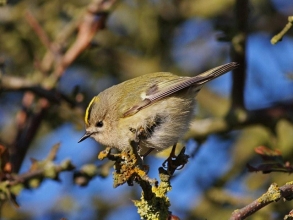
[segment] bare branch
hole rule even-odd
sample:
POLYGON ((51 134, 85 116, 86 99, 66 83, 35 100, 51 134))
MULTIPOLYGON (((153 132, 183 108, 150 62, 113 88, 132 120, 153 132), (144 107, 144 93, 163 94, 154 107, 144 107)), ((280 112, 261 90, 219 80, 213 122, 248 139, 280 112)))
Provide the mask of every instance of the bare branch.
POLYGON ((246 39, 247 29, 248 11, 249 13, 248 4, 249 0, 237 0, 235 6, 235 13, 237 24, 237 29, 238 33, 232 40, 232 61, 239 63, 239 68, 233 70, 233 74, 232 97, 232 105, 231 109, 236 107, 239 108, 244 109, 244 92, 246 68, 246 39))
POLYGON ((59 104, 63 100, 65 101, 72 106, 76 106, 76 101, 68 97, 64 94, 60 92, 55 90, 51 90, 44 88, 38 84, 36 84, 29 80, 22 78, 13 76, 3 75, 0 79, 0 90, 5 91, 3 92, 14 91, 29 91, 37 95, 46 99, 51 103, 59 104))
MULTIPOLYGON (((75 41, 67 51, 63 57, 58 57, 51 63, 51 67, 55 67, 55 69, 49 77, 41 81, 43 87, 49 90, 55 88, 60 78, 66 69, 76 58, 81 52, 85 50, 90 43, 96 32, 103 28, 106 19, 106 15, 105 11, 107 11, 112 7, 116 0, 93 0, 89 5, 87 10, 84 15, 79 26, 79 30, 75 41)), ((37 112, 35 113, 28 114, 31 107, 35 99, 34 94, 28 92, 24 94, 23 103, 27 99, 30 101, 25 103, 22 110, 18 114, 17 118, 22 120, 17 121, 18 128, 16 137, 11 149, 11 162, 13 166, 13 171, 18 173, 18 171, 28 148, 33 139, 50 104, 49 99, 40 99, 37 104, 37 112)), ((55 43, 50 43, 50 42, 46 34, 34 17, 29 12, 26 16, 29 23, 48 50, 56 52, 51 46, 55 43)), ((49 67, 43 68, 41 66, 40 69, 52 69, 49 67)), ((37 92, 41 92, 38 88, 37 92)), ((68 39, 64 39, 65 42, 68 39)), ((40 63, 46 63, 45 61, 40 63)), ((46 59, 45 55, 44 59, 46 59)))
POLYGON ((40 40, 47 49, 48 51, 52 52, 52 55, 55 56, 58 54, 57 50, 55 50, 50 41, 48 36, 41 26, 37 20, 30 11, 26 11, 25 16, 26 19, 29 24, 38 36, 40 40))
POLYGON ((62 60, 59 64, 54 73, 58 79, 67 67, 75 60, 78 55, 88 47, 90 43, 96 32, 104 28, 106 17, 107 19, 107 12, 113 5, 117 1, 113 0, 94 0, 88 7, 88 9, 84 15, 79 25, 79 29, 78 34, 76 40, 72 45, 67 51, 63 57, 62 60))

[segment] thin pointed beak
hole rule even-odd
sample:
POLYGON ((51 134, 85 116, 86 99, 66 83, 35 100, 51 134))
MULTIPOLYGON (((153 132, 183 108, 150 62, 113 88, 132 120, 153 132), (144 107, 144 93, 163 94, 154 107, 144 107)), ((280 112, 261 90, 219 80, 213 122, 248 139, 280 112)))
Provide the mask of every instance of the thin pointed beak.
POLYGON ((81 138, 78 142, 79 143, 86 139, 92 135, 92 133, 88 132, 86 132, 81 138))

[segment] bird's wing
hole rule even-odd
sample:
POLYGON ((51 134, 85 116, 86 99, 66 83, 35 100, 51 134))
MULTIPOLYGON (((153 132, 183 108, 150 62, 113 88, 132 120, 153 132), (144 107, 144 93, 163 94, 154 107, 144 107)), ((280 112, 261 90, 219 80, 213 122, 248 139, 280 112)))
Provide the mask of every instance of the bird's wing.
POLYGON ((232 62, 214 68, 207 71, 196 76, 192 77, 180 77, 165 81, 155 84, 148 89, 145 94, 142 101, 125 112, 123 116, 126 117, 130 116, 134 114, 153 103, 179 91, 192 85, 202 85, 207 82, 220 76, 227 72, 228 72, 238 67, 238 63, 232 62))

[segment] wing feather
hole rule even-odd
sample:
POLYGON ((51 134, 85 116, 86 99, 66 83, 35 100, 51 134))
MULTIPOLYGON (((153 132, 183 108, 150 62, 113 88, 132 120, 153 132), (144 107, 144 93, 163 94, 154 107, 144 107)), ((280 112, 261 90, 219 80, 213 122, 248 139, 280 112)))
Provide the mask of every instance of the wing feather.
POLYGON ((207 71, 196 76, 192 77, 180 77, 170 80, 160 82, 150 87, 145 96, 143 100, 132 107, 123 114, 124 118, 130 116, 136 113, 142 109, 152 104, 181 90, 189 87, 193 85, 197 85, 199 86, 228 72, 238 67, 238 63, 232 62, 214 68, 207 71))
POLYGON ((158 101, 159 100, 170 95, 190 86, 194 84, 199 85, 201 85, 230 71, 236 68, 239 65, 235 62, 230 62, 232 63, 225 64, 214 68, 198 75, 194 77, 180 77, 174 80, 166 82, 160 83, 158 83, 157 87, 159 88, 152 94, 148 94, 145 98, 150 100, 152 102, 158 101))

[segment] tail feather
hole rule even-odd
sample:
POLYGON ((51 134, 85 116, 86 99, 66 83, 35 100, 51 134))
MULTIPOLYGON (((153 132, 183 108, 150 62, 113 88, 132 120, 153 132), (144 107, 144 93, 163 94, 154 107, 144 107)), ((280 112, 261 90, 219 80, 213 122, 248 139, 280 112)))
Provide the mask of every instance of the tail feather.
POLYGON ((209 70, 194 77, 192 77, 193 84, 194 83, 201 85, 226 73, 238 67, 239 65, 239 64, 235 62, 231 62, 214 68, 209 70))

